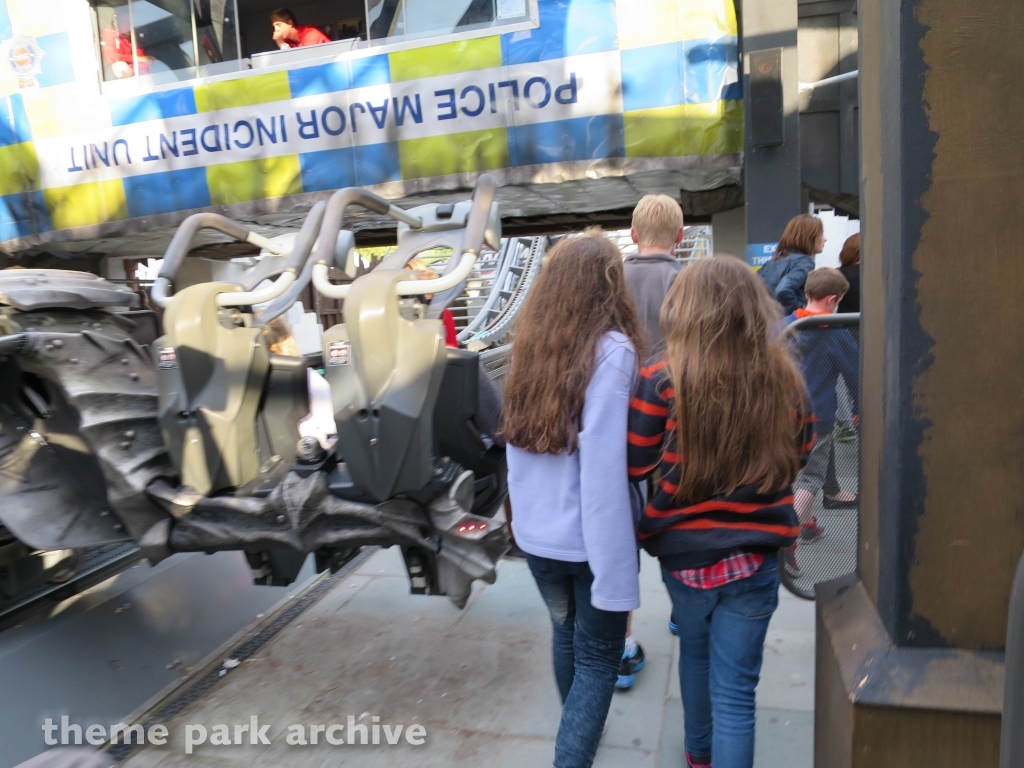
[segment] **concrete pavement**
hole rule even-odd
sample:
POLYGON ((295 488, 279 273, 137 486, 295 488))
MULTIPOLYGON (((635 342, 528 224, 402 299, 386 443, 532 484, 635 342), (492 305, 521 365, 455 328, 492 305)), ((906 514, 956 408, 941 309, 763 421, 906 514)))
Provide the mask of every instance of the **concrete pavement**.
MULTIPOLYGON (((560 708, 550 666, 550 630, 547 613, 526 566, 519 562, 503 562, 496 585, 478 586, 466 609, 458 612, 446 599, 410 595, 399 551, 393 548, 379 552, 252 657, 230 673, 206 696, 166 723, 171 735, 166 747, 146 747, 127 761, 128 768, 211 766, 376 766, 551 766, 560 708), (327 745, 288 746, 288 725, 346 723, 350 714, 360 723, 423 724, 427 734, 424 744, 327 745), (246 724, 252 716, 271 726, 266 732, 271 745, 200 746, 185 755, 185 725, 246 724)), ((646 650, 648 662, 631 691, 616 694, 595 765, 600 768, 684 766, 682 713, 676 669, 679 647, 665 626, 670 607, 655 561, 644 555, 642 570, 642 608, 634 614, 634 633, 646 650)), ((812 768, 813 745, 814 606, 783 593, 768 635, 759 700, 756 768, 812 768)))
POLYGON ((10 768, 47 749, 41 726, 47 716, 57 722, 65 714, 73 724, 111 726, 145 705, 197 664, 223 646, 230 646, 232 639, 265 612, 269 613, 316 575, 311 557, 294 585, 288 588, 254 586, 248 566, 241 552, 222 552, 209 556, 199 553, 180 553, 153 567, 143 562, 87 590, 22 620, 21 624, 0 632, 0 768, 10 768))

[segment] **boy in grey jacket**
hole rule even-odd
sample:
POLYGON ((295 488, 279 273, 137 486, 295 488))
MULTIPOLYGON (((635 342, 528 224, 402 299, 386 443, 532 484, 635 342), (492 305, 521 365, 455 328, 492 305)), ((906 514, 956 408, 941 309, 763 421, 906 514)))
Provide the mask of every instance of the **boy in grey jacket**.
POLYGON ((624 262, 625 281, 635 304, 645 334, 646 354, 648 358, 661 352, 665 343, 660 324, 660 311, 668 290, 681 268, 673 255, 675 248, 683 238, 683 213, 678 203, 668 195, 651 195, 643 196, 634 210, 630 237, 638 247, 637 253, 627 257, 624 262))
MULTIPOLYGON (((644 333, 646 346, 645 355, 650 358, 664 350, 665 342, 660 323, 661 308, 668 290, 682 268, 673 255, 684 234, 683 210, 675 200, 664 194, 643 196, 633 211, 631 238, 638 247, 638 251, 624 260, 624 275, 627 288, 633 299, 644 333)), ((636 675, 644 666, 644 650, 631 636, 631 620, 616 688, 627 689, 634 685, 636 675)), ((675 623, 670 620, 670 629, 675 623)))

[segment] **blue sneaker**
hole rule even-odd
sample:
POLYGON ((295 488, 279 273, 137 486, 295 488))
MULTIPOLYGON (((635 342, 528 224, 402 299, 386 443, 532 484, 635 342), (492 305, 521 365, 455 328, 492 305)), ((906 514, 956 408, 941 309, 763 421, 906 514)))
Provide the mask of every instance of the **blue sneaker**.
POLYGON ((630 657, 623 656, 620 665, 618 677, 614 687, 619 690, 627 690, 634 685, 636 677, 636 673, 643 669, 645 662, 644 652, 641 645, 637 644, 635 653, 630 657))
POLYGON ((668 623, 668 629, 672 635, 678 636, 679 632, 678 625, 675 619, 674 614, 671 614, 668 623))

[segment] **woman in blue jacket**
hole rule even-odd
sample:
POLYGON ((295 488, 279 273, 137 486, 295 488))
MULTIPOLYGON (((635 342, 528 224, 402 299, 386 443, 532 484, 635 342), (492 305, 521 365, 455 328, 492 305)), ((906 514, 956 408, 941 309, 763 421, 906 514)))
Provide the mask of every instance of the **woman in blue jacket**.
POLYGON ((785 229, 771 260, 761 267, 759 274, 771 294, 782 307, 784 315, 789 315, 797 309, 807 306, 804 288, 807 276, 815 267, 815 256, 823 251, 826 240, 821 220, 808 214, 801 214, 790 220, 785 229))

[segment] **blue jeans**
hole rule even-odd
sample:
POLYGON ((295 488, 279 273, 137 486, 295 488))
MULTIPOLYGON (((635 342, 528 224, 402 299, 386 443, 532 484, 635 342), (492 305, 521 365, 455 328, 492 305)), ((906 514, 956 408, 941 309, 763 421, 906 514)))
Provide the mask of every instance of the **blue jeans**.
POLYGON ((588 563, 568 562, 527 555, 527 562, 549 611, 553 627, 553 655, 555 679, 564 706, 555 746, 554 768, 589 768, 594 760, 612 698, 624 647, 628 613, 604 611, 591 606, 591 585, 594 579, 588 563))
POLYGON ((696 589, 683 584, 663 567, 662 574, 670 596, 679 630, 680 651, 679 672, 684 714, 686 750, 700 763, 713 761, 714 768, 752 768, 754 757, 755 715, 755 689, 759 681, 765 638, 770 619, 778 604, 779 580, 776 555, 770 555, 755 575, 712 589, 696 589))

